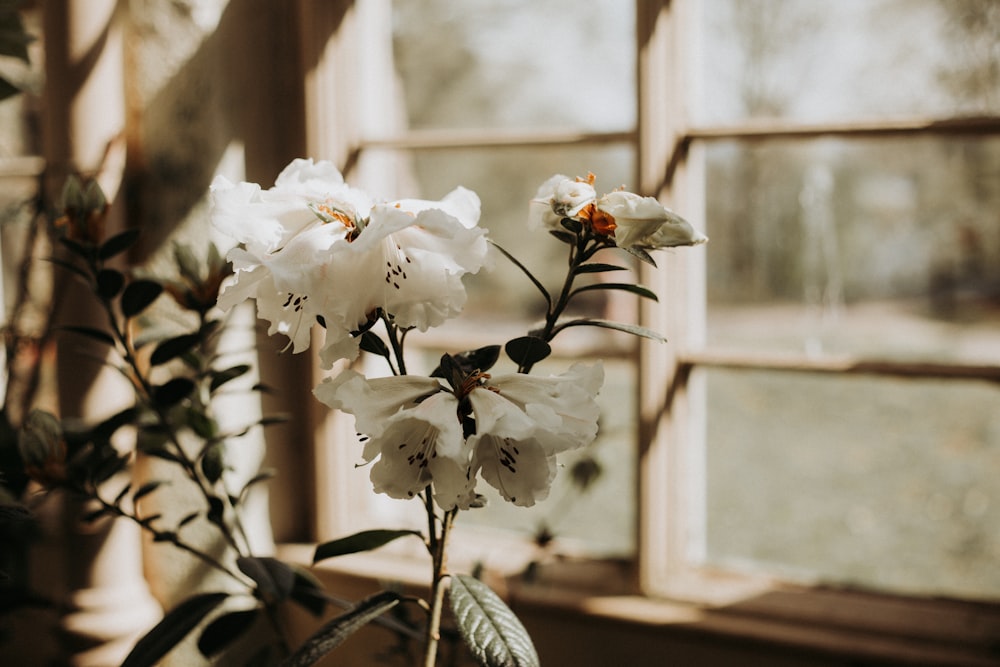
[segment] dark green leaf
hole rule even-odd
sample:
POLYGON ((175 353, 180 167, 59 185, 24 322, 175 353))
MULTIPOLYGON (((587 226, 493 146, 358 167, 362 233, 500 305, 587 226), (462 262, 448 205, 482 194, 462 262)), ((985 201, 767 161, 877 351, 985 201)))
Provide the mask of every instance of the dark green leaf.
POLYGON ((359 344, 361 350, 386 358, 390 358, 390 350, 379 336, 371 331, 366 331, 361 334, 359 344))
POLYGON ((329 558, 354 553, 373 550, 401 537, 409 535, 422 536, 418 531, 408 530, 382 530, 362 531, 349 536, 318 545, 314 554, 313 563, 329 558))
POLYGON ((186 412, 186 424, 201 438, 205 440, 210 440, 215 438, 218 433, 218 426, 214 419, 202 412, 200 407, 192 405, 186 412))
POLYGON ((200 264, 189 245, 173 242, 173 252, 176 263, 181 274, 187 281, 193 285, 198 285, 201 281, 201 277, 200 264))
POLYGON ((85 269, 72 262, 67 261, 56 257, 45 260, 60 267, 70 272, 83 279, 86 284, 89 284, 91 276, 85 269))
POLYGON ((102 260, 106 260, 127 250, 135 244, 140 235, 140 230, 135 228, 123 231, 113 236, 105 241, 98 250, 98 257, 102 260))
POLYGON ((216 592, 198 594, 186 600, 172 610, 148 633, 140 639, 123 663, 121 667, 153 667, 171 650, 191 632, 205 617, 228 597, 228 593, 216 592))
POLYGON ((190 523, 196 519, 200 516, 200 512, 192 512, 181 519, 178 524, 178 529, 190 523))
POLYGON ((138 279, 131 282, 125 289, 121 298, 121 307, 123 315, 127 318, 136 316, 152 304, 163 291, 162 285, 155 281, 147 279, 138 279))
POLYGON ((571 245, 575 245, 577 241, 577 237, 572 233, 560 230, 549 230, 549 233, 556 238, 563 242, 571 245))
POLYGON ((87 259, 91 257, 91 248, 71 239, 67 237, 60 237, 59 242, 73 253, 82 258, 87 259))
MULTIPOLYGON (((501 246, 491 241, 491 244, 518 268, 519 268, 540 292, 548 305, 551 309, 552 301, 551 296, 539 280, 513 255, 501 246)), ((569 243, 574 244, 576 238, 570 235, 569 243)), ((562 234, 565 232, 551 232, 554 234, 562 234)))
POLYGON ((578 234, 582 231, 583 227, 582 223, 580 221, 570 218, 562 218, 560 221, 561 226, 568 230, 570 232, 574 234, 578 234))
POLYGON ((121 290, 125 282, 124 275, 119 271, 112 269, 101 269, 96 276, 96 283, 97 293, 99 297, 106 300, 110 300, 116 297, 121 290))
POLYGON ((548 357, 551 352, 551 348, 545 340, 534 336, 524 336, 507 342, 505 346, 505 350, 508 356, 520 366, 526 366, 531 365, 548 357))
POLYGON ((224 463, 224 446, 220 443, 213 443, 207 447, 201 459, 201 468, 202 472, 209 484, 214 484, 221 478, 225 468, 224 463))
POLYGON ((153 387, 153 400, 158 404, 164 407, 169 407, 175 405, 189 396, 195 388, 194 382, 187 378, 174 378, 161 385, 153 387))
POLYGON ((116 496, 112 504, 116 507, 118 507, 131 488, 131 484, 127 483, 122 489, 116 496))
POLYGON ((250 489, 254 486, 258 484, 271 479, 275 477, 277 473, 274 469, 263 469, 246 483, 241 490, 237 497, 239 502, 243 502, 250 489))
POLYGON ((225 504, 223 500, 213 496, 208 499, 209 508, 206 514, 206 518, 212 523, 224 529, 229 529, 225 524, 225 504))
POLYGON ((256 608, 225 613, 211 621, 202 632, 198 640, 197 645, 200 652, 205 658, 211 658, 219 653, 250 628, 258 616, 260 610, 256 608))
POLYGON ((181 335, 167 339, 158 344, 156 348, 151 355, 150 362, 154 366, 162 364, 172 360, 186 353, 199 344, 200 336, 195 333, 181 335))
POLYGON ((221 371, 212 371, 211 376, 210 391, 213 392, 228 382, 241 376, 250 371, 251 367, 245 364, 234 366, 221 371))
POLYGON ((450 604, 460 631, 466 643, 479 663, 487 667, 539 667, 539 659, 527 631, 513 612, 487 585, 472 577, 465 575, 452 575, 449 593, 450 604))
POLYGON ((114 346, 115 342, 114 338, 108 333, 104 331, 90 327, 73 325, 63 325, 55 328, 57 330, 70 332, 85 336, 99 342, 114 346))
POLYGON ((484 372, 490 369, 495 364, 499 357, 501 346, 497 345, 492 345, 464 352, 453 356, 454 361, 457 362, 463 374, 468 375, 476 371, 484 372))
POLYGON ((110 439, 114 433, 118 431, 121 427, 134 423, 140 414, 140 410, 135 407, 129 407, 113 415, 93 428, 91 432, 93 438, 105 440, 110 439))
POLYGON ((176 532, 170 531, 156 532, 153 537, 153 541, 163 543, 161 542, 177 543, 177 536, 176 532))
POLYGON ((81 518, 82 523, 92 523, 98 519, 106 515, 111 514, 111 510, 102 507, 86 513, 81 518))
POLYGON ((21 89, 10 82, 8 78, 0 75, 0 101, 7 99, 21 93, 21 89))
POLYGON ((337 647, 355 632, 396 605, 401 599, 399 594, 391 591, 383 591, 361 601, 350 610, 330 621, 303 643, 293 655, 281 663, 281 667, 307 667, 314 664, 337 647))
POLYGON ((595 284, 583 286, 573 291, 571 296, 587 291, 606 290, 618 290, 632 293, 644 298, 650 299, 653 301, 658 301, 657 295, 651 290, 643 286, 629 283, 595 283, 595 284))
POLYGON ((29 60, 27 45, 34 40, 26 31, 18 9, 22 3, 16 2, 0 3, 0 55, 17 58, 28 64, 29 60))
POLYGON ((636 247, 627 247, 623 249, 641 261, 655 268, 657 266, 651 255, 644 249, 636 247))
POLYGON ((242 557, 237 560, 237 565, 240 570, 258 584, 258 589, 264 600, 272 602, 288 599, 296 580, 295 571, 287 564, 277 559, 269 557, 242 557))
POLYGON ((603 263, 585 263, 575 267, 574 272, 578 274, 605 272, 629 270, 627 268, 616 265, 603 263))
POLYGON ((133 502, 136 502, 145 496, 151 493, 164 484, 164 482, 154 480, 144 484, 138 489, 136 491, 133 496, 133 502))
POLYGON ((293 567, 296 578, 290 596, 292 600, 315 616, 320 616, 326 609, 328 599, 319 581, 308 572, 301 568, 293 567))
POLYGON ((667 339, 660 334, 653 330, 642 326, 599 319, 581 318, 582 319, 573 320, 562 323, 558 329, 560 330, 574 326, 593 326, 615 330, 646 338, 660 342, 667 342, 667 339))

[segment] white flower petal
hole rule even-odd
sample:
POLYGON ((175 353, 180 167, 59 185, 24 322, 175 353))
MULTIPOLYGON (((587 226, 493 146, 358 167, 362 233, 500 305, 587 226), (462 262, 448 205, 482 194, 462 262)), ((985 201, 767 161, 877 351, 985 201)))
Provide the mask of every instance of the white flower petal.
POLYGON ((645 197, 629 192, 617 191, 604 195, 597 203, 597 208, 613 218, 616 226, 614 231, 616 246, 624 248, 639 248, 654 249, 668 247, 696 245, 708 241, 707 237, 693 228, 686 220, 661 204, 658 200, 652 197, 645 197))

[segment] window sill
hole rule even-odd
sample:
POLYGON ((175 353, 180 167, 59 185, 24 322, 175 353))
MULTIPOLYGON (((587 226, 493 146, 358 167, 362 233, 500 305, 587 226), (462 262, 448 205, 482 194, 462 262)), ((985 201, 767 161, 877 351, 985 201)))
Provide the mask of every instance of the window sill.
MULTIPOLYGON (((985 667, 1000 663, 1000 611, 996 606, 950 601, 894 602, 891 598, 805 589, 779 588, 746 601, 718 607, 646 597, 636 593, 631 565, 618 561, 558 560, 532 567, 531 581, 522 576, 532 551, 489 550, 502 556, 503 564, 485 563, 484 578, 508 603, 530 630, 545 664, 545 654, 559 656, 567 664, 607 664, 602 656, 615 655, 624 648, 637 653, 620 664, 659 664, 665 654, 688 656, 687 664, 729 664, 753 655, 764 664, 797 665, 907 665, 985 667), (899 614, 901 618, 883 622, 867 623, 864 615, 899 614), (940 631, 941 618, 962 629, 954 637, 940 631), (837 623, 865 603, 869 605, 867 614, 837 623), (815 622, 818 605, 832 622, 815 622), (911 620, 910 632, 889 631, 911 620), (921 631, 935 625, 934 633, 921 631)), ((429 574, 428 559, 386 550, 345 556, 313 566, 313 571, 333 593, 356 600, 392 583, 422 594, 429 574)), ((310 565, 313 547, 306 545, 281 545, 278 555, 288 561, 310 565)), ((471 571, 473 565, 456 553, 455 571, 471 571)))

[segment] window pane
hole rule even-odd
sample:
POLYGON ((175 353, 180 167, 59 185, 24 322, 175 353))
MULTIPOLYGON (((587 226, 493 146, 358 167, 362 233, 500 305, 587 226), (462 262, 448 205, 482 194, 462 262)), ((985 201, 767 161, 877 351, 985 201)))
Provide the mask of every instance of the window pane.
POLYGON ((496 127, 508 128, 569 127, 598 131, 629 129, 635 125, 634 10, 632 3, 602 0, 582 4, 575 0, 491 0, 487 2, 462 3, 451 0, 393 0, 395 64, 402 84, 409 126, 413 128, 496 127))
POLYGON ((983 382, 950 382, 820 376, 781 372, 708 370, 706 374, 710 411, 707 439, 707 561, 710 565, 780 574, 791 579, 857 586, 910 594, 1000 599, 1000 490, 1000 387, 983 382))
POLYGON ((893 359, 1000 363, 1000 195, 1000 137, 954 139, 926 137, 917 139, 778 141, 756 144, 726 142, 710 144, 708 152, 708 200, 708 344, 746 349, 885 357, 893 359))
POLYGON ((984 114, 1000 112, 1000 41, 1000 6, 993 0, 843 0, 818 3, 812 0, 708 0, 702 4, 702 48, 692 75, 703 95, 696 95, 695 122, 713 124, 760 118, 780 118, 811 122, 887 116, 984 114))

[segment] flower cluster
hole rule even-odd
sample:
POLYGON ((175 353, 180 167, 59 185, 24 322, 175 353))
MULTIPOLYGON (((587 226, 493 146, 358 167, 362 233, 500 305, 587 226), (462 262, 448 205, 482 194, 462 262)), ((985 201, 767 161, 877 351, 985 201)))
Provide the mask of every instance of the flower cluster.
MULTIPOLYGON (((272 322, 269 333, 284 333, 296 353, 309 347, 314 322, 326 329, 320 357, 327 369, 338 359, 354 360, 362 349, 385 356, 393 376, 370 379, 349 369, 325 380, 313 391, 320 402, 353 415, 375 490, 401 500, 419 495, 450 512, 475 505, 477 480, 481 479, 514 505, 529 506, 546 497, 555 474, 557 454, 589 444, 596 436, 599 410, 595 398, 603 381, 603 366, 577 364, 562 374, 543 378, 527 375, 533 364, 549 353, 549 341, 564 327, 590 323, 656 337, 635 326, 583 319, 559 324, 559 319, 573 293, 572 281, 577 275, 621 268, 588 262, 599 249, 617 246, 648 260, 647 249, 703 243, 706 238, 654 199, 618 190, 597 198, 592 174, 586 180, 555 176, 542 185, 529 208, 529 223, 571 244, 570 269, 561 299, 555 300, 519 262, 503 250, 529 277, 550 304, 545 328, 508 343, 506 349, 520 372, 490 375, 501 346, 445 357, 435 372, 425 376, 406 374, 401 335, 412 329, 427 330, 460 313, 467 298, 461 278, 487 265, 489 247, 485 230, 479 228, 479 198, 469 190, 458 188, 439 201, 409 200, 379 203, 346 183, 330 163, 295 160, 279 175, 273 188, 264 191, 255 183, 234 184, 220 177, 213 185, 215 226, 242 244, 228 254, 235 270, 218 301, 223 308, 254 297, 260 316, 272 322), (371 328, 382 321, 391 346, 385 344, 371 328)), ((644 287, 614 282, 600 287, 649 295, 644 287)))
POLYGON ((590 173, 587 178, 571 178, 557 174, 541 185, 530 207, 529 221, 532 227, 559 230, 564 219, 588 223, 596 234, 611 238, 617 247, 630 251, 642 251, 670 247, 698 245, 709 240, 706 236, 692 227, 688 222, 652 197, 645 197, 618 189, 598 197, 594 187, 595 177, 590 173))
POLYGON ((221 176, 213 184, 215 227, 243 245, 229 254, 236 275, 220 295, 219 304, 224 310, 249 298, 255 298, 259 316, 271 322, 269 334, 280 333, 288 337, 294 353, 308 349, 312 324, 319 322, 326 330, 326 339, 319 356, 327 369, 339 358, 353 359, 359 354, 359 332, 371 326, 381 312, 391 316, 396 326, 426 330, 461 312, 467 297, 460 277, 480 270, 488 254, 484 230, 477 227, 481 202, 473 192, 459 187, 440 201, 406 200, 376 203, 365 193, 347 185, 331 163, 300 159, 292 162, 278 177, 274 187, 264 192, 254 183, 233 184, 221 176))

